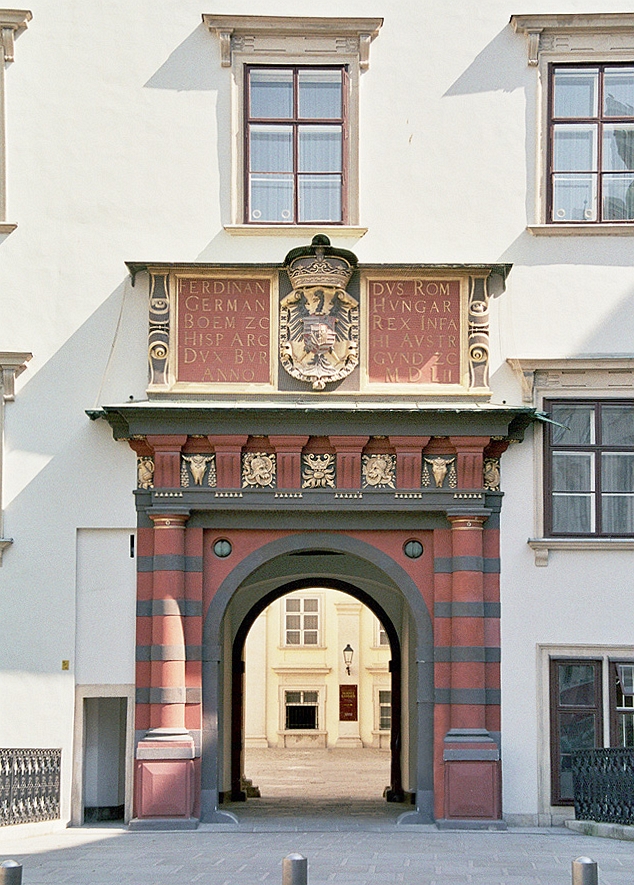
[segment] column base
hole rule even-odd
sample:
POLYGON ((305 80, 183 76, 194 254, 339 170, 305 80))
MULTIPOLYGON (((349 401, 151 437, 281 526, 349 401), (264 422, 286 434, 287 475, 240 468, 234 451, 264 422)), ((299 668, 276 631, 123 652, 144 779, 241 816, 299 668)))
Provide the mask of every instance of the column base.
POLYGON ((436 821, 436 827, 440 830, 487 830, 504 831, 508 829, 506 822, 500 819, 462 819, 441 819, 436 821))
POLYGON ((444 768, 444 813, 442 829, 450 828, 452 821, 460 825, 452 828, 489 829, 497 821, 495 828, 505 828, 501 819, 501 773, 499 747, 486 729, 451 729, 445 737, 443 754, 444 768))
POLYGON ((193 829, 198 825, 194 813, 195 787, 195 751, 193 737, 184 729, 163 729, 151 729, 137 745, 135 768, 135 807, 136 815, 129 825, 134 829, 193 829))

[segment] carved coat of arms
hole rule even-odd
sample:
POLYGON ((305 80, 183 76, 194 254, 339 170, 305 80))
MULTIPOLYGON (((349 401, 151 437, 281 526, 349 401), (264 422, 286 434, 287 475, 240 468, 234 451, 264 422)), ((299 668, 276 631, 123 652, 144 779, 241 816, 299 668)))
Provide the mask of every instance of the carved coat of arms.
POLYGON ((334 249, 325 235, 314 236, 311 246, 295 249, 287 255, 285 263, 293 289, 280 303, 280 359, 285 370, 293 377, 311 384, 313 390, 323 390, 326 384, 344 379, 359 364, 359 302, 347 292, 345 288, 354 270, 356 258, 350 251, 334 249))

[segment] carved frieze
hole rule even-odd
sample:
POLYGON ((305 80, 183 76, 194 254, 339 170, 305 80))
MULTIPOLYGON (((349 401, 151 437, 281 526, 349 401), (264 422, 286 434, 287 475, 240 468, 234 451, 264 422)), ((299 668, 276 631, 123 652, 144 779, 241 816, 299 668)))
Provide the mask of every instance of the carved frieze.
POLYGON ((170 306, 168 292, 167 274, 151 274, 150 281, 149 328, 148 341, 149 386, 168 386, 168 371, 170 351, 169 337, 170 333, 170 306))
POLYGON ((302 456, 302 488, 336 488, 336 456, 330 453, 318 454, 309 453, 302 456))
POLYGON ((423 462, 421 485, 426 488, 430 487, 433 479, 436 488, 440 488, 447 487, 452 489, 457 487, 457 476, 455 464, 456 457, 449 457, 436 456, 432 457, 424 457, 423 462))
POLYGON ((500 491, 500 458, 485 458, 483 466, 483 487, 490 491, 500 491))
POLYGON ((372 454, 368 455, 362 455, 362 484, 363 488, 395 488, 396 478, 396 455, 392 454, 372 454))
POLYGON ((216 487, 216 474, 215 455, 211 454, 194 454, 181 456, 181 487, 188 488, 192 483, 196 486, 201 486, 216 487))
POLYGON ((259 488, 274 487, 276 480, 276 455, 260 452, 249 452, 242 455, 242 488, 259 488))
POLYGON ((489 341, 489 315, 488 311, 489 299, 485 279, 472 277, 469 281, 468 330, 469 388, 488 388, 489 341))
POLYGON ((153 488, 154 473, 155 467, 153 458, 145 456, 137 457, 137 482, 138 488, 145 489, 153 488))

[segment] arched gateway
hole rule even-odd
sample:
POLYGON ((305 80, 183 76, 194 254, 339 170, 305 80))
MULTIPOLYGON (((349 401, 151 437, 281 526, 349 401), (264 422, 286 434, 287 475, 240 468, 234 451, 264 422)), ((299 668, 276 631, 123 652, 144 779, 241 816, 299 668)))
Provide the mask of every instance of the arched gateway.
POLYGON ((390 800, 411 800, 404 823, 437 821, 441 826, 501 826, 499 642, 499 461, 509 442, 519 440, 531 411, 488 403, 488 297, 509 270, 505 267, 358 267, 355 256, 316 236, 312 245, 289 253, 283 266, 130 265, 133 274, 148 273, 150 284, 149 401, 102 408, 118 439, 127 439, 138 456, 138 559, 135 826, 195 827, 198 821, 223 820, 223 799, 241 793, 241 663, 245 637, 256 615, 273 599, 293 589, 318 585, 344 590, 370 606, 388 630, 392 652, 393 727, 390 800))

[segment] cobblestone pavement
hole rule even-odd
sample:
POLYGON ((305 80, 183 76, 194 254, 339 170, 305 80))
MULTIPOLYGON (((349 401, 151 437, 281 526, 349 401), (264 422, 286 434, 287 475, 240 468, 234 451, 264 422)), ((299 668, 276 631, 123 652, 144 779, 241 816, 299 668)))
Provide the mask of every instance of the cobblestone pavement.
POLYGON ((406 807, 377 800, 376 789, 381 789, 390 755, 378 752, 357 758, 358 751, 341 751, 345 756, 324 753, 320 762, 319 754, 303 761, 302 754, 276 761, 274 753, 260 759, 247 755, 246 773, 265 790, 263 798, 224 806, 239 817, 239 825, 204 825, 194 832, 130 832, 121 826, 96 826, 37 834, 37 828, 11 827, 0 829, 0 860, 13 857, 24 865, 23 885, 178 885, 195 882, 205 885, 251 885, 282 882, 282 858, 297 851, 308 858, 308 885, 384 885, 397 882, 406 885, 571 885, 571 860, 586 854, 599 863, 599 885, 631 885, 634 881, 634 843, 576 835, 565 829, 511 829, 505 832, 440 832, 434 826, 398 827, 396 820, 406 807), (338 769, 341 776, 333 783, 330 778, 338 769), (288 794, 292 787, 299 795, 288 794))

